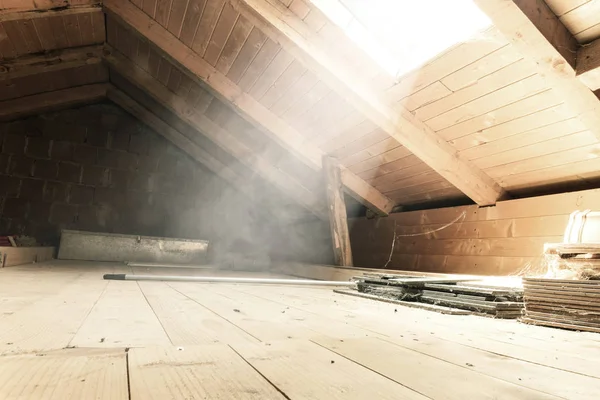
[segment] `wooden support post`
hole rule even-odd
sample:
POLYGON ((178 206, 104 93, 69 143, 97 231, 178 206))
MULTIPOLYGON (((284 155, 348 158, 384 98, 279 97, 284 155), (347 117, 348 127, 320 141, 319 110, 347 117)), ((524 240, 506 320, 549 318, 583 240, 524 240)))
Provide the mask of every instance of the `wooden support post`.
POLYGON ((329 221, 335 260, 336 264, 342 266, 353 266, 351 246, 347 221, 346 205, 344 199, 343 185, 341 179, 341 171, 339 163, 336 159, 324 155, 322 164, 325 178, 328 207, 329 221))

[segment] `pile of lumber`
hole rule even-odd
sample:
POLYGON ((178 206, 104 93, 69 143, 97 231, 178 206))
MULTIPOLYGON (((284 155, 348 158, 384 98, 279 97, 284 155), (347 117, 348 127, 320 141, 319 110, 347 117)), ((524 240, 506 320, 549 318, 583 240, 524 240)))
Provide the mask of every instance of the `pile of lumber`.
POLYGON ((523 294, 520 288, 502 288, 480 285, 474 282, 472 278, 459 279, 453 278, 418 277, 403 275, 367 274, 356 278, 357 282, 357 293, 352 293, 347 290, 341 290, 336 292, 347 294, 352 294, 379 300, 392 300, 397 303, 415 306, 436 311, 454 314, 459 314, 451 310, 462 310, 461 314, 479 314, 488 315, 498 318, 517 318, 521 316, 523 306, 522 299, 523 294))
POLYGON ((524 290, 525 311, 521 321, 527 323, 583 331, 600 332, 600 280, 567 280, 553 279, 523 278, 524 290))
POLYGON ((600 280, 600 244, 588 243, 547 243, 544 247, 545 258, 548 265, 548 276, 559 279, 596 280, 600 280))

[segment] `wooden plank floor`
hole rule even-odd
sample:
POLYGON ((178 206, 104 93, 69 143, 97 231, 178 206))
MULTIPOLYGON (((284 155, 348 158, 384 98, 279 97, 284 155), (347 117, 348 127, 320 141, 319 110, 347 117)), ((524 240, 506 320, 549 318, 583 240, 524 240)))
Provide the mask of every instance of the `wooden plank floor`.
MULTIPOLYGON (((127 268, 123 264, 53 261, 45 263, 0 269, 0 399, 390 399, 597 399, 600 392, 600 334, 573 332, 481 317, 446 315, 332 293, 331 288, 161 282, 103 281, 102 273, 189 274, 190 270, 127 268)), ((242 275, 238 272, 220 271, 220 276, 242 275)), ((217 274, 206 269, 195 274, 217 274)), ((275 276, 245 273, 252 276, 275 276)))

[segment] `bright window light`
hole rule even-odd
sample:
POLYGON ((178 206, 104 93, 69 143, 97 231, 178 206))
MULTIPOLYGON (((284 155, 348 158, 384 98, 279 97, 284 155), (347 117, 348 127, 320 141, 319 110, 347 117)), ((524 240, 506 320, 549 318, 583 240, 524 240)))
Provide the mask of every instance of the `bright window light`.
POLYGON ((353 41, 391 75, 397 78, 417 68, 447 49, 459 43, 467 41, 477 33, 492 25, 490 19, 470 0, 311 0, 330 19, 343 30, 349 38, 353 41))

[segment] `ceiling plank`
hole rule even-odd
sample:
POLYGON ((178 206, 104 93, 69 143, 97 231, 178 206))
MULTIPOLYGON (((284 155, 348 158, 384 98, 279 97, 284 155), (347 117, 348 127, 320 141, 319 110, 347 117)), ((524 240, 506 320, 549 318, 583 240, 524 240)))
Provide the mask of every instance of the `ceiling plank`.
MULTIPOLYGON (((105 10, 113 16, 124 23, 125 27, 132 29, 151 42, 171 61, 196 82, 206 87, 217 96, 233 106, 236 112, 256 126, 262 128, 267 135, 315 170, 321 170, 323 152, 316 147, 306 144, 302 135, 245 92, 232 81, 209 64, 202 57, 186 46, 169 32, 129 2, 114 0, 104 1, 105 10)), ((390 199, 348 170, 343 169, 342 178, 346 191, 359 201, 380 215, 387 215, 393 208, 394 202, 390 199)))
POLYGON ((198 113, 186 103, 184 99, 174 94, 170 90, 141 68, 114 49, 107 47, 105 54, 105 58, 110 67, 130 82, 145 92, 183 121, 196 129, 220 147, 248 166, 263 178, 278 188, 285 194, 290 197, 320 218, 327 219, 325 199, 309 191, 292 178, 275 167, 263 158, 256 154, 227 131, 220 127, 203 115, 198 113))
POLYGON ((108 90, 107 95, 108 99, 135 117, 140 121, 159 134, 192 158, 223 179, 230 183, 237 189, 251 196, 256 195, 250 189, 247 180, 243 179, 227 166, 188 138, 182 133, 175 129, 123 92, 115 87, 111 85, 108 90))
POLYGON ((239 7, 274 40, 278 42, 305 65, 367 117, 460 190, 480 205, 490 205, 506 195, 501 187, 485 173, 467 161, 460 158, 453 147, 440 138, 427 126, 399 104, 388 104, 368 86, 368 82, 355 72, 350 70, 342 60, 333 59, 319 37, 312 32, 306 23, 281 4, 264 0, 238 0, 239 7))
POLYGON ((600 39, 598 39, 593 42, 580 48, 577 54, 577 62, 576 73, 580 81, 593 91, 600 89, 600 39))
POLYGON ((551 88, 557 99, 561 99, 568 110, 582 121, 586 128, 600 139, 600 102, 594 93, 577 78, 575 68, 577 50, 577 42, 558 18, 543 0, 516 0, 512 1, 498 0, 474 0, 480 9, 487 14, 494 24, 519 51, 525 58, 536 64, 538 72, 551 88))
POLYGON ((76 68, 87 65, 100 64, 102 61, 102 46, 88 46, 54 51, 42 54, 21 57, 3 62, 0 61, 0 81, 4 80, 20 78, 39 74, 76 68))
POLYGON ((103 100, 106 96, 108 84, 97 84, 87 85, 34 95, 19 98, 0 102, 0 121, 2 122, 37 114, 96 102, 103 100))
POLYGON ((99 4, 94 6, 80 7, 61 7, 28 11, 18 11, 9 9, 7 10, 0 10, 0 22, 4 22, 18 20, 26 20, 46 18, 57 16, 77 15, 81 14, 96 13, 101 14, 102 10, 99 4))

